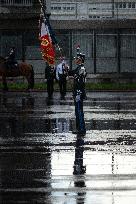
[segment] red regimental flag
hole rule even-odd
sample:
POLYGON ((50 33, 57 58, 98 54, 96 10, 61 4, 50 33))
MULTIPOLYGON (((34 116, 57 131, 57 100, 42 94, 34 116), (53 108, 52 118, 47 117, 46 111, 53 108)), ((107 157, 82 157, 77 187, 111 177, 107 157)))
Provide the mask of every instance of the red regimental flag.
POLYGON ((41 37, 41 50, 45 50, 49 48, 50 46, 50 40, 48 36, 45 36, 41 37))
POLYGON ((41 47, 42 56, 45 61, 47 61, 48 64, 53 65, 55 62, 55 50, 53 45, 52 42, 49 31, 48 26, 43 22, 42 21, 41 28, 41 34, 40 36, 41 44, 40 48, 41 47))

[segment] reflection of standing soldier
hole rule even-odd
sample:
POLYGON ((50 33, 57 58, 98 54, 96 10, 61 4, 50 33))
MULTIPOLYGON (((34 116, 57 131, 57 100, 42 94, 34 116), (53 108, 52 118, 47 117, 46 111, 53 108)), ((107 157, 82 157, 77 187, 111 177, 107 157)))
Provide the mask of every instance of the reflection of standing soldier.
POLYGON ((59 84, 60 91, 61 97, 61 99, 64 99, 66 94, 66 92, 67 78, 66 80, 68 73, 68 66, 66 64, 65 60, 61 60, 63 61, 59 64, 58 65, 56 69, 56 79, 58 80, 59 84))
POLYGON ((86 173, 86 167, 87 166, 83 165, 83 160, 84 144, 84 140, 81 135, 77 135, 76 145, 75 150, 75 157, 74 164, 73 169, 74 167, 73 175, 75 176, 74 179, 74 186, 80 189, 79 192, 77 188, 76 203, 79 203, 80 200, 80 203, 84 204, 85 202, 86 192, 85 188, 86 186, 85 182, 85 178, 84 174, 86 173))
POLYGON ((54 89, 54 85, 55 71, 55 67, 54 66, 50 66, 48 63, 45 70, 45 79, 47 79, 47 87, 48 97, 51 98, 52 98, 53 93, 54 89))
POLYGON ((75 159, 73 168, 74 168, 73 174, 76 175, 80 175, 85 174, 86 170, 86 166, 83 165, 83 160, 84 144, 84 140, 81 136, 77 134, 77 137, 75 151, 75 159))
POLYGON ((83 100, 86 99, 85 85, 86 71, 85 67, 84 66, 85 55, 81 53, 77 53, 77 57, 75 58, 75 62, 77 66, 77 68, 75 70, 69 71, 69 75, 72 75, 74 78, 73 94, 75 106, 76 123, 76 127, 79 134, 85 134, 86 132, 84 119, 83 106, 83 100))

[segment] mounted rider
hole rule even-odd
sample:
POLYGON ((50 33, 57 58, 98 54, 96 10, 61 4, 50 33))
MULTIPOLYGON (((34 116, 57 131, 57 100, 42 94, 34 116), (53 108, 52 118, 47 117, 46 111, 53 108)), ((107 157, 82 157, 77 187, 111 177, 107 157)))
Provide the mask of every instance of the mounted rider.
POLYGON ((15 47, 11 47, 9 53, 9 54, 6 58, 6 62, 7 68, 17 68, 18 64, 16 60, 15 47))

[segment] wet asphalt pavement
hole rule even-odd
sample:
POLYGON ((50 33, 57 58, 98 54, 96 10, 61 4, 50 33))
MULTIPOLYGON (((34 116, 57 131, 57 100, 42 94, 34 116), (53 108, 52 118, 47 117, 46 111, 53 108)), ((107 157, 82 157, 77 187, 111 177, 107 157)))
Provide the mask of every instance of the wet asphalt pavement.
POLYGON ((87 93, 88 98, 84 103, 84 115, 87 132, 85 136, 80 136, 72 133, 76 128, 74 109, 74 105, 71 93, 67 93, 66 100, 60 100, 59 93, 55 93, 52 100, 48 100, 47 93, 41 92, 33 92, 29 93, 21 92, 14 92, 4 93, 0 92, 0 187, 0 204, 27 204, 31 203, 38 204, 44 203, 49 204, 136 204, 136 108, 136 92, 112 93, 114 92, 97 92, 87 93), (78 171, 79 173, 75 173, 75 166, 78 171))

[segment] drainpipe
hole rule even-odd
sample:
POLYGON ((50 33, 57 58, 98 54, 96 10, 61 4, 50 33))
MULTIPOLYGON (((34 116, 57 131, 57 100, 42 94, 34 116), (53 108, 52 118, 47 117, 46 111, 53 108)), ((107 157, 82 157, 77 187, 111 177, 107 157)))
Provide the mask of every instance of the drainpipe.
POLYGON ((114 18, 114 0, 112 0, 112 18, 114 18))

